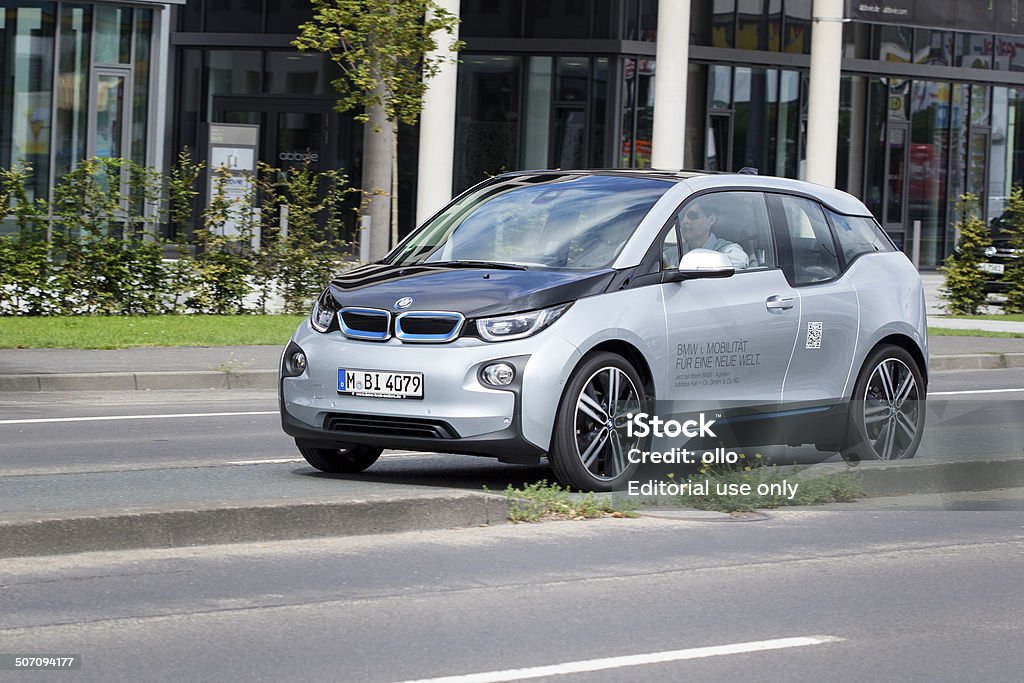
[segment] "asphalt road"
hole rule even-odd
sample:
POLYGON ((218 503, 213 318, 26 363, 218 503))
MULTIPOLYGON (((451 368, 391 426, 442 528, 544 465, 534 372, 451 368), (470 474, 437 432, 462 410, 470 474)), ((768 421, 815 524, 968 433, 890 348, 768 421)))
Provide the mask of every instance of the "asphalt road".
POLYGON ((789 510, 752 523, 650 519, 521 525, 383 536, 0 561, 0 652, 79 654, 81 670, 50 675, 15 676, 11 680, 144 681, 349 681, 386 683, 498 671, 505 674, 458 680, 625 681, 1017 681, 1024 666, 1024 593, 1019 562, 1024 546, 1024 513, 843 513, 789 510), (751 642, 775 649, 752 652, 751 642))
MULTIPOLYGON (((0 475, 119 471, 129 469, 176 468, 270 461, 302 462, 292 442, 280 429, 275 395, 272 391, 235 390, 195 392, 162 391, 154 392, 51 394, 6 392, 0 399, 0 475), (45 422, 70 418, 107 418, 98 420, 45 422)), ((1024 369, 936 372, 930 385, 929 418, 919 458, 979 458, 1020 453, 1024 445, 1024 369)), ((487 459, 457 456, 390 454, 371 469, 367 476, 392 477, 442 484, 448 479, 477 489, 484 484, 500 487, 523 478, 551 476, 547 469, 503 465, 487 459)), ((806 448, 772 447, 761 450, 774 462, 818 462, 838 457, 806 448)))

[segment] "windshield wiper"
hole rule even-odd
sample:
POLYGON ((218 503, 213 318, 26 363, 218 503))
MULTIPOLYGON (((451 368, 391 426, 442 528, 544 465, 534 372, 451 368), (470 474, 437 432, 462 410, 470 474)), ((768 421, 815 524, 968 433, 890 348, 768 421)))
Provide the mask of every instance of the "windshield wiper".
POLYGON ((485 268, 515 270, 527 270, 527 266, 517 264, 502 262, 495 262, 479 260, 460 260, 458 261, 430 262, 423 262, 423 265, 456 268, 485 268))

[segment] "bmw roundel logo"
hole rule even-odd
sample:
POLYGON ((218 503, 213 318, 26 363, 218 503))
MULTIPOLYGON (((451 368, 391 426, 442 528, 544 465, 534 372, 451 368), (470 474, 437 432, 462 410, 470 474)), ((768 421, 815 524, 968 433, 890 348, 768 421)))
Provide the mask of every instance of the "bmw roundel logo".
POLYGON ((395 302, 394 307, 396 310, 400 310, 405 309, 411 306, 414 301, 413 297, 406 296, 399 299, 395 302))

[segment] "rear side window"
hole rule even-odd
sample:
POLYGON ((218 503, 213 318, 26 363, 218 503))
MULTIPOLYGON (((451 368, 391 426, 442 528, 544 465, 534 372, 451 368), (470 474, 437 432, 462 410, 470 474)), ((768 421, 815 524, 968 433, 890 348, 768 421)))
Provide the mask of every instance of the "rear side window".
POLYGON ((793 284, 799 285, 831 280, 839 275, 839 262, 830 230, 821 207, 815 202, 799 197, 780 195, 779 200, 784 211, 792 250, 793 266, 793 284))
POLYGON ((873 218, 860 216, 851 216, 839 214, 829 211, 834 229, 846 262, 850 262, 864 253, 891 252, 895 250, 873 218))

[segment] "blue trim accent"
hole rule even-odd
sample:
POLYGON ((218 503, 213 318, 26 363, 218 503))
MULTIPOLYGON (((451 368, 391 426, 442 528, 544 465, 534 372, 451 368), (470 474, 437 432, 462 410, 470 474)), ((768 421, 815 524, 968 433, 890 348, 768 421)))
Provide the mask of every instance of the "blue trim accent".
POLYGON ((459 335, 465 321, 465 316, 457 312, 431 311, 412 311, 399 314, 395 320, 395 337, 406 342, 433 343, 443 343, 451 341, 459 335), (408 317, 415 318, 447 318, 455 321, 451 332, 447 334, 416 334, 404 332, 401 324, 403 319, 408 317))
POLYGON ((731 424, 756 421, 761 420, 783 418, 798 415, 826 412, 833 408, 834 404, 830 405, 788 410, 769 413, 743 415, 730 418, 719 418, 715 421, 722 424, 731 424))
POLYGON ((344 335, 350 338, 362 340, 385 341, 390 338, 391 320, 391 312, 384 309, 353 307, 345 307, 340 310, 338 314, 338 318, 341 329, 344 335), (347 312, 367 315, 382 316, 386 318, 386 328, 383 333, 354 330, 348 327, 345 322, 342 314, 347 312))

